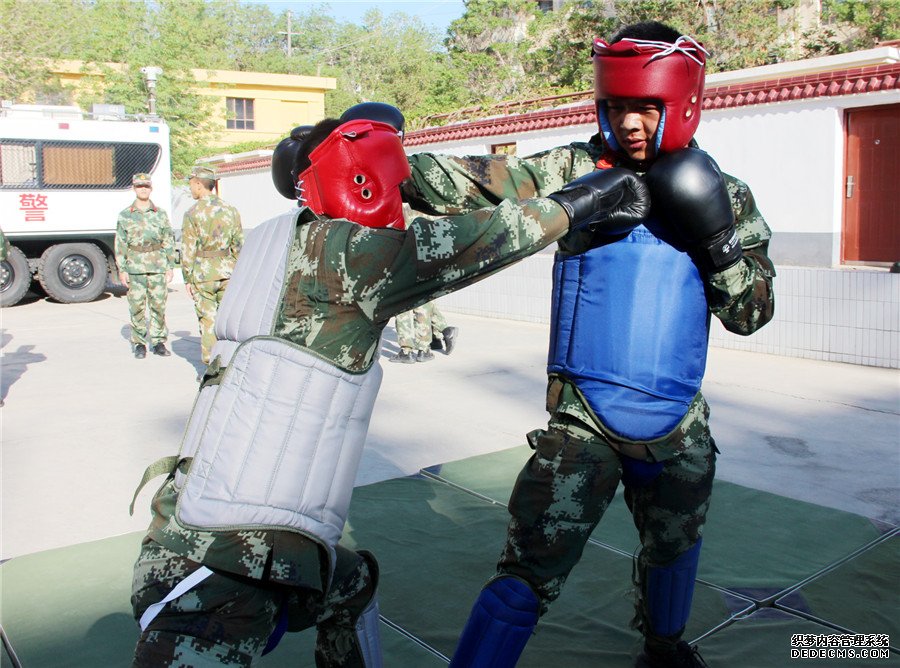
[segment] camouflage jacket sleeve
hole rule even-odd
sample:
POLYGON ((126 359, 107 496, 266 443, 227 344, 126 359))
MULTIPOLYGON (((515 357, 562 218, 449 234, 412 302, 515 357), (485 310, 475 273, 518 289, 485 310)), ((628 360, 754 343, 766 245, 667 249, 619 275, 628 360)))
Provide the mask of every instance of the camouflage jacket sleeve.
POLYGON ((171 270, 175 267, 176 255, 174 233, 167 214, 161 209, 159 209, 163 223, 161 234, 161 239, 163 246, 163 253, 166 259, 166 269, 171 270))
POLYGON ((710 307, 713 314, 720 319, 727 330, 740 335, 750 335, 772 319, 774 312, 773 280, 775 276, 775 269, 767 254, 771 231, 757 208, 751 191, 744 182, 725 174, 728 188, 736 218, 736 227, 744 252, 742 260, 733 267, 709 276, 707 281, 710 307))
POLYGON ((181 265, 184 282, 189 285, 193 284, 193 277, 192 272, 196 258, 197 245, 199 237, 198 228, 190 209, 184 216, 182 226, 181 261, 181 265))
POLYGON ((229 236, 229 248, 233 257, 237 259, 244 242, 241 217, 237 209, 231 206, 230 208, 233 214, 232 223, 229 236))
POLYGON ((128 220, 125 214, 127 209, 119 214, 117 221, 116 233, 114 245, 114 251, 116 263, 119 272, 126 272, 126 255, 128 239, 127 236, 127 224, 128 220))
POLYGON ((9 244, 7 239, 4 233, 0 229, 0 262, 4 261, 7 259, 9 251, 9 244))
POLYGON ((386 321, 391 317, 474 282, 547 246, 568 230, 570 220, 562 208, 551 200, 538 198, 517 202, 505 199, 497 207, 450 218, 415 218, 406 232, 390 234, 361 227, 350 241, 347 256, 348 289, 374 321, 386 321))
POLYGON ((426 153, 410 155, 411 179, 403 188, 404 198, 414 209, 427 213, 454 215, 470 212, 483 207, 495 206, 504 199, 517 200, 545 196, 559 189, 568 182, 593 170, 600 155, 599 147, 586 143, 573 144, 548 150, 523 158, 501 155, 458 157, 426 153))

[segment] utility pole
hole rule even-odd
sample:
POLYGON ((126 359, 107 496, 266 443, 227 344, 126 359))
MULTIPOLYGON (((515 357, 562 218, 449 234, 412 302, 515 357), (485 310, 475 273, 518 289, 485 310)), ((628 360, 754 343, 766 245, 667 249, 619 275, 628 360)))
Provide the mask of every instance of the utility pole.
POLYGON ((292 14, 291 10, 287 10, 287 31, 279 31, 279 34, 285 34, 287 37, 287 54, 289 58, 292 56, 292 36, 295 35, 299 36, 301 34, 299 33, 292 32, 292 14))
POLYGON ((144 78, 144 81, 148 91, 148 106, 149 114, 152 118, 156 116, 156 85, 158 77, 163 73, 162 68, 155 66, 146 66, 139 69, 144 78))

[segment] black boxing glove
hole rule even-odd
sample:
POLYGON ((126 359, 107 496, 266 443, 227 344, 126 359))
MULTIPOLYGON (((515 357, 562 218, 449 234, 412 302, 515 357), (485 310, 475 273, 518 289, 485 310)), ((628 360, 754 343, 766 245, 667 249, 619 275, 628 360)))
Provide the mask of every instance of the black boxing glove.
POLYGON ((361 119, 385 123, 395 128, 400 133, 401 139, 404 132, 405 123, 405 119, 401 111, 397 108, 389 104, 378 102, 363 102, 350 107, 341 115, 339 120, 343 123, 353 120, 361 119))
POLYGON ((664 222, 670 224, 680 236, 695 252, 695 258, 702 270, 715 273, 728 268, 740 261, 743 253, 736 231, 734 214, 724 178, 715 161, 706 152, 693 148, 687 148, 676 152, 664 154, 655 161, 645 177, 653 203, 653 214, 664 222))
POLYGON ((286 198, 293 200, 297 200, 297 194, 295 189, 297 176, 294 172, 294 164, 298 153, 304 141, 314 126, 306 125, 296 127, 291 131, 290 136, 282 140, 276 147, 273 153, 271 163, 271 176, 276 189, 280 194, 286 198))
POLYGON ((571 182, 560 190, 547 196, 565 208, 570 220, 570 225, 573 229, 587 226, 596 231, 611 235, 628 233, 648 215, 650 210, 650 198, 648 190, 642 179, 630 170, 622 168, 612 168, 603 170, 594 171, 571 182))

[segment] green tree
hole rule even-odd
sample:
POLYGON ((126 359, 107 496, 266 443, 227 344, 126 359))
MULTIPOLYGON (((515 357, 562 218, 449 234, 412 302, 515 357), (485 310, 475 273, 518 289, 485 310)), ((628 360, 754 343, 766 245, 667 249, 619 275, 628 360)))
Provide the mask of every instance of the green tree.
POLYGON ((58 81, 54 81, 47 62, 48 58, 72 57, 73 38, 68 29, 80 9, 77 5, 61 3, 54 21, 48 20, 48 3, 17 0, 0 0, 0 99, 19 100, 24 96, 37 101, 45 101, 45 94, 50 93, 54 96, 52 102, 69 102, 67 96, 58 97, 63 92, 58 81))
POLYGON ((508 98, 512 96, 524 97, 531 93, 535 87, 527 76, 524 64, 529 47, 527 39, 529 23, 535 19, 538 12, 537 4, 531 0, 466 0, 464 15, 450 24, 446 42, 454 63, 466 76, 471 102, 487 103, 508 98))
POLYGON ((329 113, 337 113, 350 104, 365 100, 377 100, 397 105, 410 119, 426 115, 463 101, 464 80, 445 52, 441 52, 439 36, 427 29, 420 20, 398 12, 387 17, 377 10, 366 12, 361 26, 346 24, 337 35, 339 46, 330 52, 330 70, 337 74, 339 91, 327 101, 329 113))
POLYGON ((896 0, 822 0, 822 20, 834 34, 842 26, 852 26, 853 30, 842 30, 845 34, 849 33, 845 46, 850 50, 873 48, 878 42, 900 39, 900 2, 896 0))
POLYGON ((171 125, 173 172, 182 176, 198 156, 222 150, 210 145, 216 135, 210 123, 212 98, 196 93, 192 69, 230 69, 327 76, 337 79, 337 89, 326 95, 326 114, 335 116, 354 103, 367 100, 389 101, 404 110, 410 128, 420 126, 429 116, 476 105, 591 89, 593 82, 591 47, 594 36, 608 37, 622 24, 657 18, 702 41, 710 52, 709 72, 754 66, 822 53, 837 53, 900 37, 900 2, 896 0, 822 0, 821 23, 801 33, 794 12, 799 0, 570 0, 558 11, 542 13, 533 0, 466 0, 464 15, 452 23, 446 35, 438 35, 419 20, 400 13, 369 12, 359 25, 337 21, 323 4, 291 16, 291 54, 286 49, 287 11, 275 15, 266 5, 223 0, 0 0, 0 98, 20 101, 79 104, 86 109, 96 102, 124 104, 128 113, 147 113, 147 92, 139 68, 151 64, 164 69, 156 87, 157 111, 171 125), (81 60, 104 73, 80 91, 77 100, 51 76, 48 62, 59 59, 81 60))
POLYGON ((593 74, 591 58, 594 37, 608 36, 619 23, 616 19, 608 15, 607 4, 584 1, 566 3, 560 12, 549 12, 528 26, 532 45, 528 54, 527 71, 534 80, 543 82, 542 94, 550 94, 588 90, 593 87, 593 74))

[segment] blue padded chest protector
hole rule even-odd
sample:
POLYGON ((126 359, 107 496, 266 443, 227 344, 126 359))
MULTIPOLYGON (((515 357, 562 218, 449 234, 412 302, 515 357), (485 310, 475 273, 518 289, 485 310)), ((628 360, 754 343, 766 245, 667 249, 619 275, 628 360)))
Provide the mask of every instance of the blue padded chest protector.
POLYGON ((550 347, 547 372, 561 374, 574 382, 605 426, 620 436, 633 440, 651 440, 668 434, 681 421, 700 388, 705 371, 710 315, 701 276, 690 256, 667 242, 658 223, 648 220, 623 238, 578 255, 564 256, 557 254, 554 265, 550 347))

